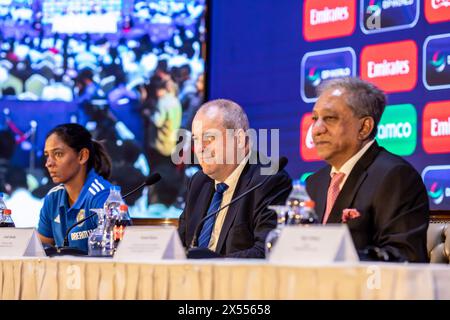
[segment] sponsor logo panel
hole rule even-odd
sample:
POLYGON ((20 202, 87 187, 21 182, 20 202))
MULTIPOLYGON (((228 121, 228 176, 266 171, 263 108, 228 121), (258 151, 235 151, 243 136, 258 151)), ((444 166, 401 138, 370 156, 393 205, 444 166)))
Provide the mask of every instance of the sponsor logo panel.
POLYGON ((346 48, 341 48, 311 52, 306 53, 302 58, 301 67, 301 95, 304 102, 315 102, 317 98, 316 88, 324 81, 337 78, 352 76, 356 76, 356 56, 354 50, 350 47, 344 47, 346 48))
POLYGON ((432 102, 427 104, 424 109, 423 114, 423 147, 425 151, 430 154, 441 154, 450 153, 450 100, 446 100, 448 101, 432 102))
POLYGON ((420 0, 361 0, 360 11, 360 25, 363 32, 367 34, 405 29, 414 27, 418 22, 420 11, 420 0))
POLYGON ((445 209, 450 207, 450 165, 445 165, 441 166, 429 166, 424 169, 422 173, 422 178, 426 187, 427 191, 429 197, 430 209, 434 210, 439 209, 445 209))
POLYGON ((303 31, 304 39, 308 41, 314 41, 351 35, 355 29, 356 19, 356 0, 305 0, 303 10, 303 31))
POLYGON ((417 141, 417 113, 415 107, 410 104, 402 104, 398 105, 390 105, 386 107, 377 129, 377 138, 378 143, 392 153, 402 156, 409 156, 415 152, 417 141))
POLYGON ((438 23, 448 21, 450 21, 450 0, 424 0, 425 14, 426 20, 430 23, 438 23))
POLYGON ((450 88, 450 33, 430 36, 424 41, 423 50, 423 71, 422 73, 424 86, 430 90, 434 90, 450 88))
POLYGON ((360 70, 361 78, 374 84, 386 92, 390 93, 395 92, 410 91, 416 86, 417 80, 417 46, 415 42, 410 39, 405 41, 395 42, 372 45, 364 47, 361 53, 360 64, 360 70))

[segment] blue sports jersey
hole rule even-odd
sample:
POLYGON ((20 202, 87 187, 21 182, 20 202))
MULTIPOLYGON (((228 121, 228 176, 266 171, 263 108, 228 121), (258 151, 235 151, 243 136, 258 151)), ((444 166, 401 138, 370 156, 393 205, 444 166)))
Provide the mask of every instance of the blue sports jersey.
MULTIPOLYGON (((42 235, 49 238, 53 238, 56 246, 63 246, 66 232, 72 225, 93 213, 90 209, 101 208, 109 195, 110 183, 91 169, 88 174, 84 185, 76 202, 70 207, 69 205, 67 192, 62 184, 51 189, 45 198, 43 206, 40 213, 38 228, 38 232, 42 235)), ((70 247, 75 247, 83 250, 88 251, 88 238, 90 234, 97 226, 97 215, 87 220, 74 228, 70 233, 68 238, 70 247)))

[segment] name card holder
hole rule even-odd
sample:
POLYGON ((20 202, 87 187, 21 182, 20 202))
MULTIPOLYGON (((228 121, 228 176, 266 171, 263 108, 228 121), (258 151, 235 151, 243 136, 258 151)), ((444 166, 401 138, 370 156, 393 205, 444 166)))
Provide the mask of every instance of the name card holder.
POLYGON ((130 226, 125 228, 124 237, 119 244, 116 252, 114 256, 114 260, 119 261, 129 261, 148 262, 169 259, 173 259, 182 260, 186 258, 185 251, 183 247, 176 228, 173 226, 130 226))
POLYGON ((316 225, 294 226, 287 226, 283 228, 282 232, 269 257, 270 262, 288 264, 302 265, 321 264, 329 264, 335 262, 355 262, 359 261, 347 224, 336 224, 334 225, 316 225))
POLYGON ((44 249, 35 229, 33 228, 0 228, 0 257, 46 257, 44 249))

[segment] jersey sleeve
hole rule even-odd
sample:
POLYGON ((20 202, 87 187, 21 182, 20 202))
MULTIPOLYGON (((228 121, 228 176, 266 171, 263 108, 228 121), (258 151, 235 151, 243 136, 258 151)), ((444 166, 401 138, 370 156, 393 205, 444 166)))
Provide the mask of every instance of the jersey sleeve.
POLYGON ((51 202, 52 200, 48 197, 46 197, 44 201, 43 207, 41 208, 38 225, 38 229, 39 234, 48 238, 54 238, 53 232, 52 229, 52 221, 51 202))

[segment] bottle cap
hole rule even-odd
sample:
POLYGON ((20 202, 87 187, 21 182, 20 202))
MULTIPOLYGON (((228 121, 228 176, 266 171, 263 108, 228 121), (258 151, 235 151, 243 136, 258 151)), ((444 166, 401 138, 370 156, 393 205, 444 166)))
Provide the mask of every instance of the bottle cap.
POLYGON ((315 207, 315 202, 312 200, 308 200, 304 202, 304 206, 306 207, 313 208, 315 207))
POLYGON ((11 215, 11 209, 4 209, 3 212, 4 215, 11 215))
POLYGON ((0 193, 0 198, 3 198, 4 196, 4 195, 1 191, 0 193))
POLYGON ((121 191, 121 187, 119 186, 114 186, 114 185, 110 187, 110 190, 119 191, 121 191))

